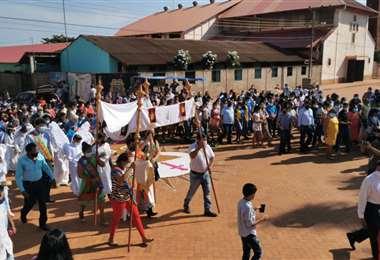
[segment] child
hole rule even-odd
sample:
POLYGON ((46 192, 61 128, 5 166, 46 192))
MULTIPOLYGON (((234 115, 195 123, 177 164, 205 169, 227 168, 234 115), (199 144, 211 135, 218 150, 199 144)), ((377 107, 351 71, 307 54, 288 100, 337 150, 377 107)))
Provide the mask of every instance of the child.
POLYGON ((253 255, 252 260, 259 260, 262 255, 262 249, 256 235, 256 225, 266 220, 266 215, 259 219, 256 219, 256 210, 253 206, 251 201, 254 199, 257 189, 255 185, 251 183, 248 183, 243 186, 243 192, 244 198, 241 199, 238 204, 238 225, 239 235, 241 236, 243 248, 243 260, 250 260, 250 254, 251 248, 254 252, 254 257, 253 255))

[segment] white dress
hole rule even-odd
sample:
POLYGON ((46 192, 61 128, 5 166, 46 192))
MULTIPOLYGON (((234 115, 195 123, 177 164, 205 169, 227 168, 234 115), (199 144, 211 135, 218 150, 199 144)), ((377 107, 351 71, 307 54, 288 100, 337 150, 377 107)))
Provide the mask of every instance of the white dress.
POLYGON ((262 123, 260 122, 261 118, 260 114, 258 113, 253 113, 252 124, 253 131, 257 132, 261 132, 262 130, 262 123))
POLYGON ((65 144, 63 148, 64 152, 69 164, 69 172, 71 180, 71 187, 72 191, 75 196, 79 196, 80 188, 80 180, 78 176, 77 170, 78 162, 82 155, 81 146, 81 144, 76 144, 76 145, 72 143, 73 144, 65 144))
MULTIPOLYGON (((112 191, 111 169, 111 167, 109 161, 112 155, 112 151, 110 145, 106 143, 98 147, 98 155, 105 164, 104 168, 98 165, 97 167, 98 173, 101 179, 103 186, 103 192, 106 194, 110 194, 112 191)), ((96 149, 94 145, 94 153, 96 149)))

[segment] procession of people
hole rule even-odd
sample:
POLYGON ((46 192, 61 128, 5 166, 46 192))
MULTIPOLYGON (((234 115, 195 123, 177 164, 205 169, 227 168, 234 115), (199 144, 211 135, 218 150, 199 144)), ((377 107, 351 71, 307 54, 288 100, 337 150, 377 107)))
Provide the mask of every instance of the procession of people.
MULTIPOLYGON (((8 259, 14 257, 8 230, 16 233, 9 193, 17 193, 16 189, 10 188, 6 181, 14 177, 19 192, 23 195, 24 203, 21 213, 21 223, 27 223, 30 211, 37 202, 40 214, 38 227, 44 231, 52 230, 48 225, 47 208, 50 203, 54 203, 54 197, 50 195, 51 187, 70 186, 73 195, 78 201, 78 219, 84 223, 87 210, 97 218, 98 210, 101 225, 109 227, 110 231, 108 242, 109 246, 116 246, 115 233, 121 219, 127 216, 138 230, 144 248, 154 241, 146 234, 140 214, 145 214, 151 219, 159 213, 155 211, 156 202, 155 183, 161 178, 158 169, 161 151, 160 143, 176 142, 190 144, 188 152, 190 159, 190 182, 188 191, 183 200, 183 213, 191 213, 190 203, 198 188, 202 186, 204 203, 204 217, 218 217, 213 208, 213 194, 219 211, 218 204, 212 181, 212 168, 216 158, 212 148, 219 145, 246 142, 252 144, 253 148, 272 147, 281 155, 295 151, 293 139, 299 134, 299 153, 311 153, 326 146, 326 158, 334 160, 343 152, 348 153, 356 148, 369 153, 370 159, 368 174, 360 192, 358 215, 366 224, 365 232, 370 239, 374 259, 379 256, 377 239, 380 220, 376 213, 380 207, 379 195, 380 135, 380 91, 370 89, 360 98, 358 94, 349 99, 334 94, 325 96, 318 86, 312 90, 300 87, 290 89, 286 84, 280 92, 258 91, 252 86, 249 90, 236 93, 232 90, 228 93, 224 92, 213 98, 207 93, 193 93, 187 81, 182 86, 176 81, 155 91, 152 87, 144 92, 146 101, 156 107, 178 104, 194 98, 195 116, 175 124, 137 132, 122 130, 126 147, 122 153, 116 155, 112 148, 114 142, 107 131, 107 125, 98 121, 96 95, 90 95, 91 99, 86 101, 80 99, 67 103, 57 100, 40 100, 35 104, 28 105, 15 103, 9 98, 0 101, 0 214, 8 225, 0 226, 7 235, 1 241, 4 245, 0 254, 8 259), (104 213, 109 201, 112 209, 112 219, 106 219, 104 213), (143 169, 145 178, 134 176, 143 169)), ((247 184, 243 189, 244 198, 239 203, 239 221, 239 233, 242 238, 244 253, 243 259, 248 259, 250 249, 256 253, 253 259, 260 259, 262 250, 256 237, 255 226, 264 219, 257 221, 251 201, 258 188, 253 184, 247 184)), ((118 96, 105 100, 114 104, 125 104, 139 100, 138 94, 132 91, 126 96, 118 96)), ((352 246, 356 240, 351 233, 348 237, 352 246)), ((103 92, 103 97, 111 96, 103 92)))

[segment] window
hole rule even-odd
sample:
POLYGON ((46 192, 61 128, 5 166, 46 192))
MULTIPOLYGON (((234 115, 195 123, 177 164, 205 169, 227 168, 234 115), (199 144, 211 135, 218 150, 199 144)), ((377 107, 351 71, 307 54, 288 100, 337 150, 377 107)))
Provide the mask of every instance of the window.
POLYGON ((371 58, 368 58, 368 63, 371 63, 371 58))
POLYGON ((354 15, 353 20, 355 23, 357 21, 357 17, 358 16, 354 15))
POLYGON ((154 34, 153 33, 152 38, 162 38, 162 35, 160 34, 154 34))
POLYGON ((287 76, 290 77, 293 75, 293 67, 287 67, 287 76))
POLYGON ((235 81, 241 81, 242 79, 242 69, 236 69, 234 72, 234 77, 235 81))
POLYGON ((272 78, 277 78, 278 76, 278 68, 276 67, 272 67, 272 78))
POLYGON ((262 75, 261 77, 262 71, 261 67, 257 67, 256 69, 255 67, 254 74, 254 78, 257 79, 261 79, 262 75))
POLYGON ((302 66, 301 71, 301 75, 306 75, 307 71, 307 67, 306 66, 302 66))
POLYGON ((355 42, 355 40, 356 36, 355 33, 352 33, 352 44, 356 43, 355 42))
MULTIPOLYGON (((188 78, 195 79, 196 75, 195 71, 186 71, 185 73, 185 77, 188 78)), ((195 84, 195 80, 189 80, 189 83, 194 84, 195 84)))
POLYGON ((177 33, 171 33, 170 35, 169 33, 169 38, 181 38, 181 34, 177 33))
POLYGON ((328 66, 332 65, 331 64, 331 58, 328 58, 327 63, 328 66))
POLYGON ((212 82, 220 82, 221 80, 221 75, 219 74, 221 74, 220 70, 213 70, 212 73, 212 82))

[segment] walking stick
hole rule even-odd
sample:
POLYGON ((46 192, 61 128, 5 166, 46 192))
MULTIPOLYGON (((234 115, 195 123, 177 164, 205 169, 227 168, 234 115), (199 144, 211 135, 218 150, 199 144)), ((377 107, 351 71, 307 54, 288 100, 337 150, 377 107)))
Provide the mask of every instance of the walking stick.
MULTIPOLYGON (((205 158, 211 182, 211 184, 214 196, 218 214, 220 214, 220 209, 218 201, 216 192, 215 187, 212 176, 212 173, 210 167, 209 162, 206 151, 204 144, 202 149, 205 157, 205 158)), ((196 118, 196 122, 201 139, 202 143, 204 143, 201 126, 201 121, 200 121, 198 113, 196 112, 195 116, 196 118)), ((207 136, 206 139, 207 141, 207 136)))
MULTIPOLYGON (((140 121, 141 115, 142 101, 142 97, 143 97, 145 93, 142 88, 142 85, 139 85, 137 90, 136 92, 138 99, 137 106, 138 104, 136 122, 135 144, 135 149, 134 162, 136 162, 137 157, 138 147, 140 139, 140 121)), ((132 208, 134 201, 133 202, 134 187, 135 177, 136 167, 134 167, 133 172, 131 188, 131 211, 129 224, 128 245, 128 252, 130 252, 131 238, 131 234, 133 219, 132 208)))
MULTIPOLYGON (((99 111, 100 107, 101 93, 103 89, 101 78, 99 78, 96 90, 96 138, 95 136, 96 140, 100 131, 101 123, 99 120, 99 111)), ((94 225, 97 225, 97 221, 98 203, 99 189, 97 188, 95 193, 94 208, 94 225)), ((96 163, 95 167, 97 171, 98 161, 98 142, 96 142, 96 163)))

